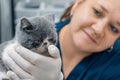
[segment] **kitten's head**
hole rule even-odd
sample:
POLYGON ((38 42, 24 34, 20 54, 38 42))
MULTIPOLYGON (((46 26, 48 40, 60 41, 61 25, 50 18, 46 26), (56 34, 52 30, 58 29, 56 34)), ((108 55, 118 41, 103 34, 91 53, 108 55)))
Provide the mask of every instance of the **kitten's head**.
POLYGON ((38 47, 47 48, 49 45, 54 44, 55 44, 57 40, 57 35, 55 27, 54 21, 53 21, 51 16, 40 16, 42 17, 37 17, 23 18, 21 19, 19 24, 17 25, 16 29, 16 33, 15 38, 17 41, 19 43, 25 47, 29 49, 40 48, 38 47))

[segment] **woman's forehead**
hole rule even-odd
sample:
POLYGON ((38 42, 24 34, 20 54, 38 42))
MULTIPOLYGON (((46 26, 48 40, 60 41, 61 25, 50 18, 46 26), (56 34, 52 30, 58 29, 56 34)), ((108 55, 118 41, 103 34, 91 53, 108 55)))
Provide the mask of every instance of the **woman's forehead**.
POLYGON ((114 10, 118 9, 117 10, 119 9, 120 11, 120 0, 96 0, 94 1, 100 4, 107 5, 105 6, 111 9, 116 9, 114 10))
MULTIPOLYGON (((111 19, 111 21, 113 21, 114 23, 118 25, 119 24, 119 27, 120 27, 120 0, 95 0, 97 2, 98 5, 102 6, 108 12, 108 14, 110 14, 109 17, 111 19)), ((119 29, 120 29, 120 28, 119 29)))
MULTIPOLYGON (((113 19, 114 18, 114 21, 116 21, 117 20, 118 21, 118 20, 120 21, 120 0, 84 0, 85 2, 83 2, 84 5, 82 6, 95 7, 95 5, 99 5, 99 6, 102 6, 102 8, 104 8, 106 11, 108 11, 109 17, 113 19)), ((78 0, 77 3, 81 4, 81 1, 83 1, 83 0, 78 0)), ((80 7, 80 6, 79 7, 80 7)), ((81 9, 81 8, 80 8, 81 9)))
POLYGON ((103 7, 101 8, 103 8, 109 12, 110 15, 111 13, 111 16, 115 16, 118 15, 116 16, 120 18, 120 0, 86 0, 87 4, 84 4, 89 6, 89 2, 91 6, 93 6, 98 5, 103 7))
POLYGON ((120 18, 120 0, 97 0, 97 4, 102 6, 112 15, 113 14, 114 15, 118 15, 116 16, 120 18))

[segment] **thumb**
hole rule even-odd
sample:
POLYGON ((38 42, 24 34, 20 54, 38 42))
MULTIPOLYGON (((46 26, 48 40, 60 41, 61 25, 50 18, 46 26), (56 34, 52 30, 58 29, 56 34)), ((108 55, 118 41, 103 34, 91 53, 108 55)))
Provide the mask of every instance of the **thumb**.
POLYGON ((20 79, 14 72, 10 71, 9 72, 8 70, 7 75, 10 80, 33 80, 31 79, 20 79))
POLYGON ((59 58, 60 56, 60 54, 58 49, 55 45, 51 45, 48 47, 48 51, 51 56, 55 58, 59 58))
POLYGON ((60 78, 59 80, 63 80, 63 73, 61 71, 60 78))
POLYGON ((18 76, 13 72, 12 71, 8 71, 7 74, 8 78, 11 80, 20 80, 18 76))

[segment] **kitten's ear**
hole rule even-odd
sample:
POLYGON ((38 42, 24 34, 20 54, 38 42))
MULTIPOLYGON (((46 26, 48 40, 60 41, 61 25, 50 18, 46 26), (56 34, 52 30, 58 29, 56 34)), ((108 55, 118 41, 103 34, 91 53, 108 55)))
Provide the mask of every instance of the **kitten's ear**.
POLYGON ((21 28, 23 31, 28 32, 28 33, 33 31, 33 26, 32 25, 27 18, 22 18, 20 24, 21 22, 21 28))
POLYGON ((53 22, 55 22, 55 15, 53 14, 48 14, 44 16, 50 21, 53 22))

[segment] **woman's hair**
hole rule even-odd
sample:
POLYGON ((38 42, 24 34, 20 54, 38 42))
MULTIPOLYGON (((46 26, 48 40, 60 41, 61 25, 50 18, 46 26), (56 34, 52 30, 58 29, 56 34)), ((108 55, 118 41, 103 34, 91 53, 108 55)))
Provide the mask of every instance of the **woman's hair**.
POLYGON ((60 19, 60 21, 63 21, 71 18, 71 9, 74 3, 72 3, 64 12, 60 19))
MULTIPOLYGON (((71 18, 72 14, 71 16, 71 9, 73 6, 75 2, 72 2, 70 6, 66 9, 60 19, 60 21, 63 21, 71 18)), ((80 1, 83 2, 87 0, 85 0, 80 1)))

